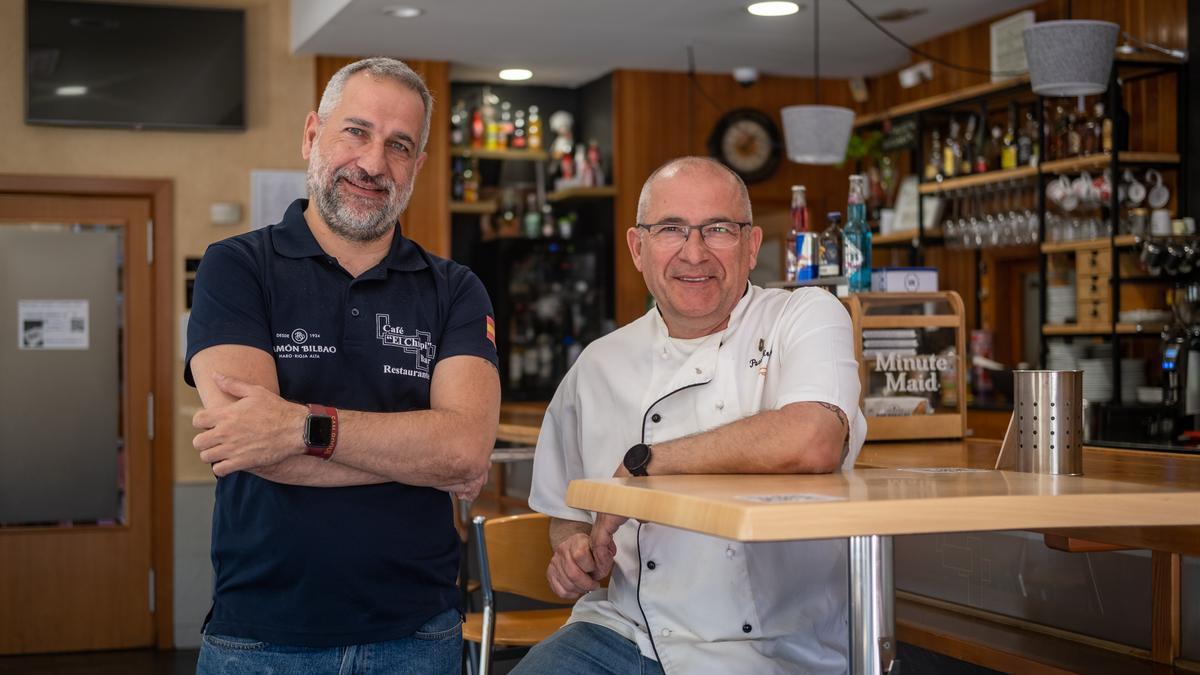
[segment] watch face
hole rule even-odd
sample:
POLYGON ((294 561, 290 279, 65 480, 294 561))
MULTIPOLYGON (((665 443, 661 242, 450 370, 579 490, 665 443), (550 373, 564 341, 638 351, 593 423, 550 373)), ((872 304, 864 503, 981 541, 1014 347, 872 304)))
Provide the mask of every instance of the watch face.
POLYGON ((737 173, 748 183, 764 180, 772 174, 778 165, 782 151, 780 135, 774 121, 762 112, 751 109, 739 109, 728 113, 719 120, 709 139, 710 153, 737 173))
POLYGON ((650 449, 646 444, 639 443, 633 446, 627 451, 623 463, 627 471, 634 475, 645 475, 645 467, 649 463, 650 449))
POLYGON ((316 415, 310 415, 306 418, 305 435, 305 444, 310 447, 327 447, 331 443, 332 437, 333 421, 331 417, 316 415))

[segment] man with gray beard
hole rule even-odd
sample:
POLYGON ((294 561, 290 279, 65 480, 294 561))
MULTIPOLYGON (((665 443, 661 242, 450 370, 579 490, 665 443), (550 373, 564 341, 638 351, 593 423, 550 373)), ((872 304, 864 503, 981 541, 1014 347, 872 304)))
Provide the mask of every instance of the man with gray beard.
POLYGON ((199 392, 204 408, 194 416, 195 448, 217 478, 212 539, 215 599, 205 623, 198 673, 294 672, 315 673, 385 672, 458 673, 460 665, 461 617, 456 586, 459 547, 448 492, 472 499, 485 480, 498 419, 500 395, 492 308, 480 281, 468 269, 430 254, 403 235, 398 224, 424 159, 433 100, 421 78, 401 61, 376 57, 348 65, 331 78, 316 112, 308 113, 301 150, 308 162, 307 199, 294 201, 278 224, 210 245, 197 272, 184 375, 199 392))

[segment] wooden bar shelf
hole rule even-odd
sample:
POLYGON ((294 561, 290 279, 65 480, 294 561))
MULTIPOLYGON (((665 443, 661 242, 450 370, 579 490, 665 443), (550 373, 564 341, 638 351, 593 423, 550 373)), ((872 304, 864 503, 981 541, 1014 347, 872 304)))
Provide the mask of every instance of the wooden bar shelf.
POLYGON ((483 200, 474 202, 450 201, 450 212, 460 214, 490 214, 495 213, 498 209, 498 202, 494 200, 483 200))
POLYGON ((1029 83, 1028 75, 968 87, 951 92, 892 107, 881 112, 857 116, 854 124, 855 128, 876 124, 886 120, 952 104, 1017 88, 1029 83))
MULTIPOLYGON (((1046 174, 1059 174, 1074 173, 1085 170, 1102 169, 1109 166, 1112 158, 1107 152, 1044 162, 1041 166, 1041 173, 1046 174)), ((1122 164, 1157 165, 1171 165, 1180 163, 1179 153, 1160 152, 1122 151, 1118 153, 1118 161, 1122 164)))
POLYGON ((549 157, 547 152, 539 150, 523 150, 503 149, 491 150, 476 148, 453 147, 450 154, 455 157, 523 161, 546 161, 549 157))
POLYGON ((922 183, 919 187, 919 193, 924 194, 930 194, 944 192, 956 189, 988 185, 1014 180, 1022 180, 1030 178, 1037 174, 1037 167, 1025 166, 1012 169, 991 171, 954 178, 947 179, 937 182, 922 183))
POLYGON ((1101 323, 1069 324, 1044 324, 1042 330, 1044 336, 1078 336, 1115 334, 1122 335, 1159 335, 1166 325, 1162 323, 1119 323, 1115 324, 1101 323))
POLYGON ((615 197, 617 193, 615 186, 598 186, 596 187, 576 187, 563 189, 552 192, 546 195, 547 202, 558 202, 572 200, 606 198, 615 197))

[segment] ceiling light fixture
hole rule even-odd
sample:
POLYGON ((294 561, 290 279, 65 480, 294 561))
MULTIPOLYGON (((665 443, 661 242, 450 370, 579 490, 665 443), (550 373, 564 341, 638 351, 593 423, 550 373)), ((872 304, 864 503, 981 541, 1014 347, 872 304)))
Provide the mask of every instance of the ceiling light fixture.
POLYGON ((66 85, 56 88, 55 93, 59 96, 78 96, 85 95, 89 89, 83 85, 66 85))
POLYGON ((522 81, 531 79, 533 74, 530 70, 518 68, 511 68, 507 69, 504 69, 499 72, 500 79, 510 81, 522 81))
POLYGON ((1108 87, 1115 49, 1120 30, 1117 24, 1103 21, 1081 20, 1060 20, 1034 23, 1023 30, 1023 38, 1032 91, 1041 96, 1085 96, 1104 92, 1108 87))
POLYGON ((424 14, 425 10, 419 8, 407 6, 394 6, 383 9, 383 12, 392 17, 405 19, 418 17, 424 14))
POLYGON ((854 111, 847 108, 820 104, 819 33, 819 0, 813 0, 814 42, 814 104, 789 106, 781 110, 787 154, 791 161, 802 164, 833 165, 843 161, 855 117, 854 111))
POLYGON ((794 14, 800 11, 800 7, 796 2, 774 0, 753 3, 747 7, 747 11, 751 14, 756 16, 771 17, 785 16, 794 14))

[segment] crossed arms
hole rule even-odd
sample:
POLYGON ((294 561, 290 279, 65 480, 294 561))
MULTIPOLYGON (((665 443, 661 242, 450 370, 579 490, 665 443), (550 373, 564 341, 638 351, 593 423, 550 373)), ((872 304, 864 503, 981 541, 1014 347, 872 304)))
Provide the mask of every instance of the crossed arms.
POLYGON ((339 433, 336 451, 329 461, 306 455, 302 437, 307 405, 281 399, 273 356, 259 349, 238 345, 219 345, 199 351, 190 362, 204 408, 193 417, 193 425, 200 431, 192 443, 217 477, 244 470, 274 482, 322 487, 376 484, 390 482, 434 487, 472 499, 486 480, 499 416, 500 390, 496 369, 482 357, 456 356, 437 362, 430 380, 430 409, 396 413, 371 413, 339 410, 339 433))

